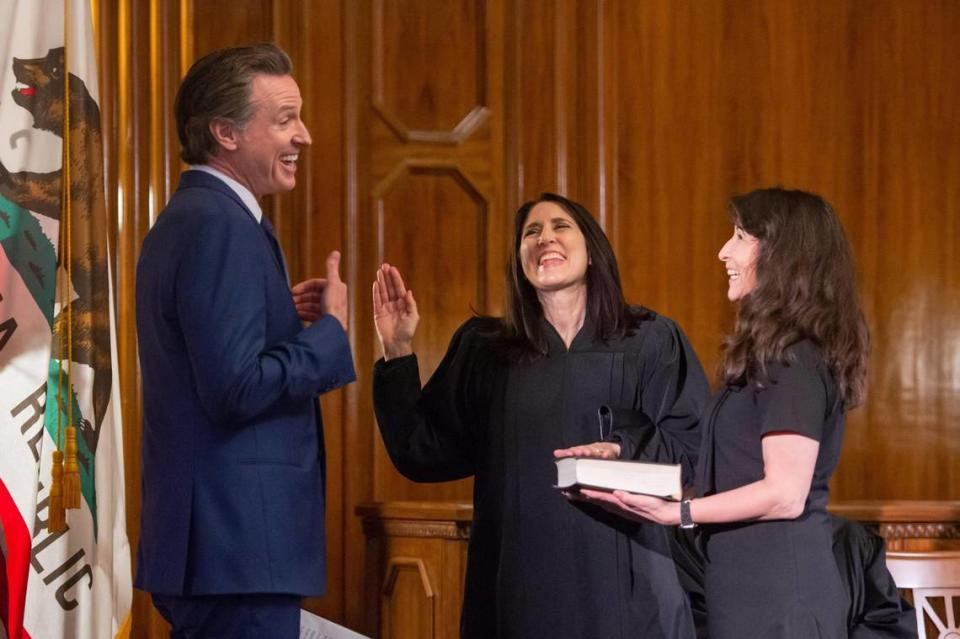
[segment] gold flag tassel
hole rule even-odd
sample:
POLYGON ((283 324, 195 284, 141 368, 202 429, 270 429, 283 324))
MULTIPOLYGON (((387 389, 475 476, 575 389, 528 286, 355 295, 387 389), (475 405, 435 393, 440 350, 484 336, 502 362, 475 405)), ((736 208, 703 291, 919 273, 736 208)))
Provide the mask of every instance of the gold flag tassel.
MULTIPOLYGON (((72 344, 73 310, 70 295, 73 274, 72 269, 72 180, 70 123, 71 125, 68 49, 69 2, 65 6, 64 51, 64 112, 63 145, 64 150, 63 165, 63 199, 65 211, 64 221, 66 225, 65 240, 67 283, 65 289, 67 297, 67 341, 68 369, 72 374, 72 344)), ((68 416, 65 432, 64 503, 65 508, 74 509, 80 508, 81 488, 77 458, 76 427, 74 420, 72 394, 73 376, 68 374, 67 394, 68 416)))
POLYGON ((53 451, 52 480, 50 492, 48 532, 63 532, 66 528, 66 508, 80 508, 80 484, 76 453, 76 429, 73 423, 73 412, 71 367, 72 353, 72 302, 71 298, 72 270, 72 229, 70 151, 70 96, 68 52, 69 3, 64 4, 64 60, 63 71, 64 93, 63 146, 61 205, 61 274, 66 276, 61 279, 61 312, 66 314, 66 335, 61 331, 60 365, 58 373, 57 396, 57 450, 53 451), (61 414, 63 407, 64 391, 66 391, 67 423, 66 428, 61 428, 61 414), (64 452, 60 450, 62 431, 65 436, 66 464, 64 464, 64 452), (65 381, 63 373, 63 360, 66 355, 68 369, 65 381))
POLYGON ((49 493, 48 514, 47 529, 49 533, 59 533, 66 530, 66 516, 63 498, 63 453, 57 449, 53 454, 52 477, 52 482, 49 493))
POLYGON ((81 486, 77 458, 76 427, 70 423, 65 430, 65 454, 63 470, 63 504, 66 509, 80 509, 81 486))

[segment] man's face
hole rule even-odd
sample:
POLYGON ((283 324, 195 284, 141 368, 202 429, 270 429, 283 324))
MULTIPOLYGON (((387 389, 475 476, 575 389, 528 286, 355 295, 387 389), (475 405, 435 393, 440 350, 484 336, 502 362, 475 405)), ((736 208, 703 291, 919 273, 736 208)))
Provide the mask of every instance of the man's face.
POLYGON ((300 148, 311 143, 309 132, 300 118, 302 99, 297 84, 291 76, 280 76, 261 74, 254 76, 251 85, 251 104, 255 112, 243 128, 236 133, 236 149, 232 155, 231 164, 241 182, 258 198, 268 194, 289 191, 295 187, 297 162, 300 148))

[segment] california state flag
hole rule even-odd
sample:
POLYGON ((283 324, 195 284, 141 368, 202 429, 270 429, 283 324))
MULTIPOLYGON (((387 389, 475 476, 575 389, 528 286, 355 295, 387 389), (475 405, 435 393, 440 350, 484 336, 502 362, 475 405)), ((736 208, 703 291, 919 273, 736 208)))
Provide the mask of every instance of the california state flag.
POLYGON ((107 638, 128 634, 131 596, 130 552, 125 529, 124 482, 113 307, 108 252, 98 91, 89 0, 0 0, 0 527, 0 638, 107 638), (52 453, 63 448, 68 425, 77 442, 72 486, 79 486, 78 507, 65 510, 65 529, 52 533, 51 506, 52 453))

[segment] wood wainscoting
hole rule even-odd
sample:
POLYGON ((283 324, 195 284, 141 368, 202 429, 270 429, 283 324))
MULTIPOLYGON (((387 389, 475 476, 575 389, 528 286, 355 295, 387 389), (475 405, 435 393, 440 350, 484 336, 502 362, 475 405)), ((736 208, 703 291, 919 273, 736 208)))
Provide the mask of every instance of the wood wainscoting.
MULTIPOLYGON (((469 503, 399 501, 361 504, 356 508, 365 536, 364 582, 365 634, 382 639, 457 639, 469 536, 473 509, 469 503)), ((960 549, 960 501, 865 501, 838 502, 829 507, 833 514, 859 521, 884 536, 889 550, 927 550, 960 549)))
POLYGON ((459 637, 459 621, 468 545, 473 509, 471 504, 451 502, 389 502, 360 504, 355 511, 362 519, 365 539, 364 582, 365 634, 382 639, 434 639, 459 637))
POLYGON ((960 550, 960 501, 881 500, 841 501, 828 507, 833 514, 861 522, 878 533, 885 539, 887 550, 906 551, 960 550))

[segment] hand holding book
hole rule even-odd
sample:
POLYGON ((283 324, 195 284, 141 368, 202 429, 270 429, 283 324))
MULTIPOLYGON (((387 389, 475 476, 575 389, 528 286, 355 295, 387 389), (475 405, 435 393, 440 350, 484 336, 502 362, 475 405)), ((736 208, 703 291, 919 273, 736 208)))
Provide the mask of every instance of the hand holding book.
POLYGON ((644 494, 676 501, 682 497, 681 476, 681 466, 677 464, 668 464, 628 460, 620 460, 574 457, 555 460, 557 468, 557 487, 561 489, 596 489, 610 492, 619 490, 629 493, 644 494))
POLYGON ((592 503, 620 516, 634 520, 647 520, 666 525, 677 525, 680 521, 679 502, 681 491, 680 466, 629 461, 618 461, 621 450, 619 442, 599 441, 594 443, 554 450, 554 457, 558 467, 558 486, 567 498, 592 503), (619 487, 629 487, 645 493, 656 493, 664 497, 618 490, 619 487), (611 460, 596 465, 593 460, 611 460))
POLYGON ((578 491, 567 494, 569 498, 595 504, 610 512, 625 518, 640 521, 650 521, 664 525, 678 525, 680 521, 680 503, 648 495, 635 494, 619 490, 611 492, 586 488, 582 488, 578 491))

